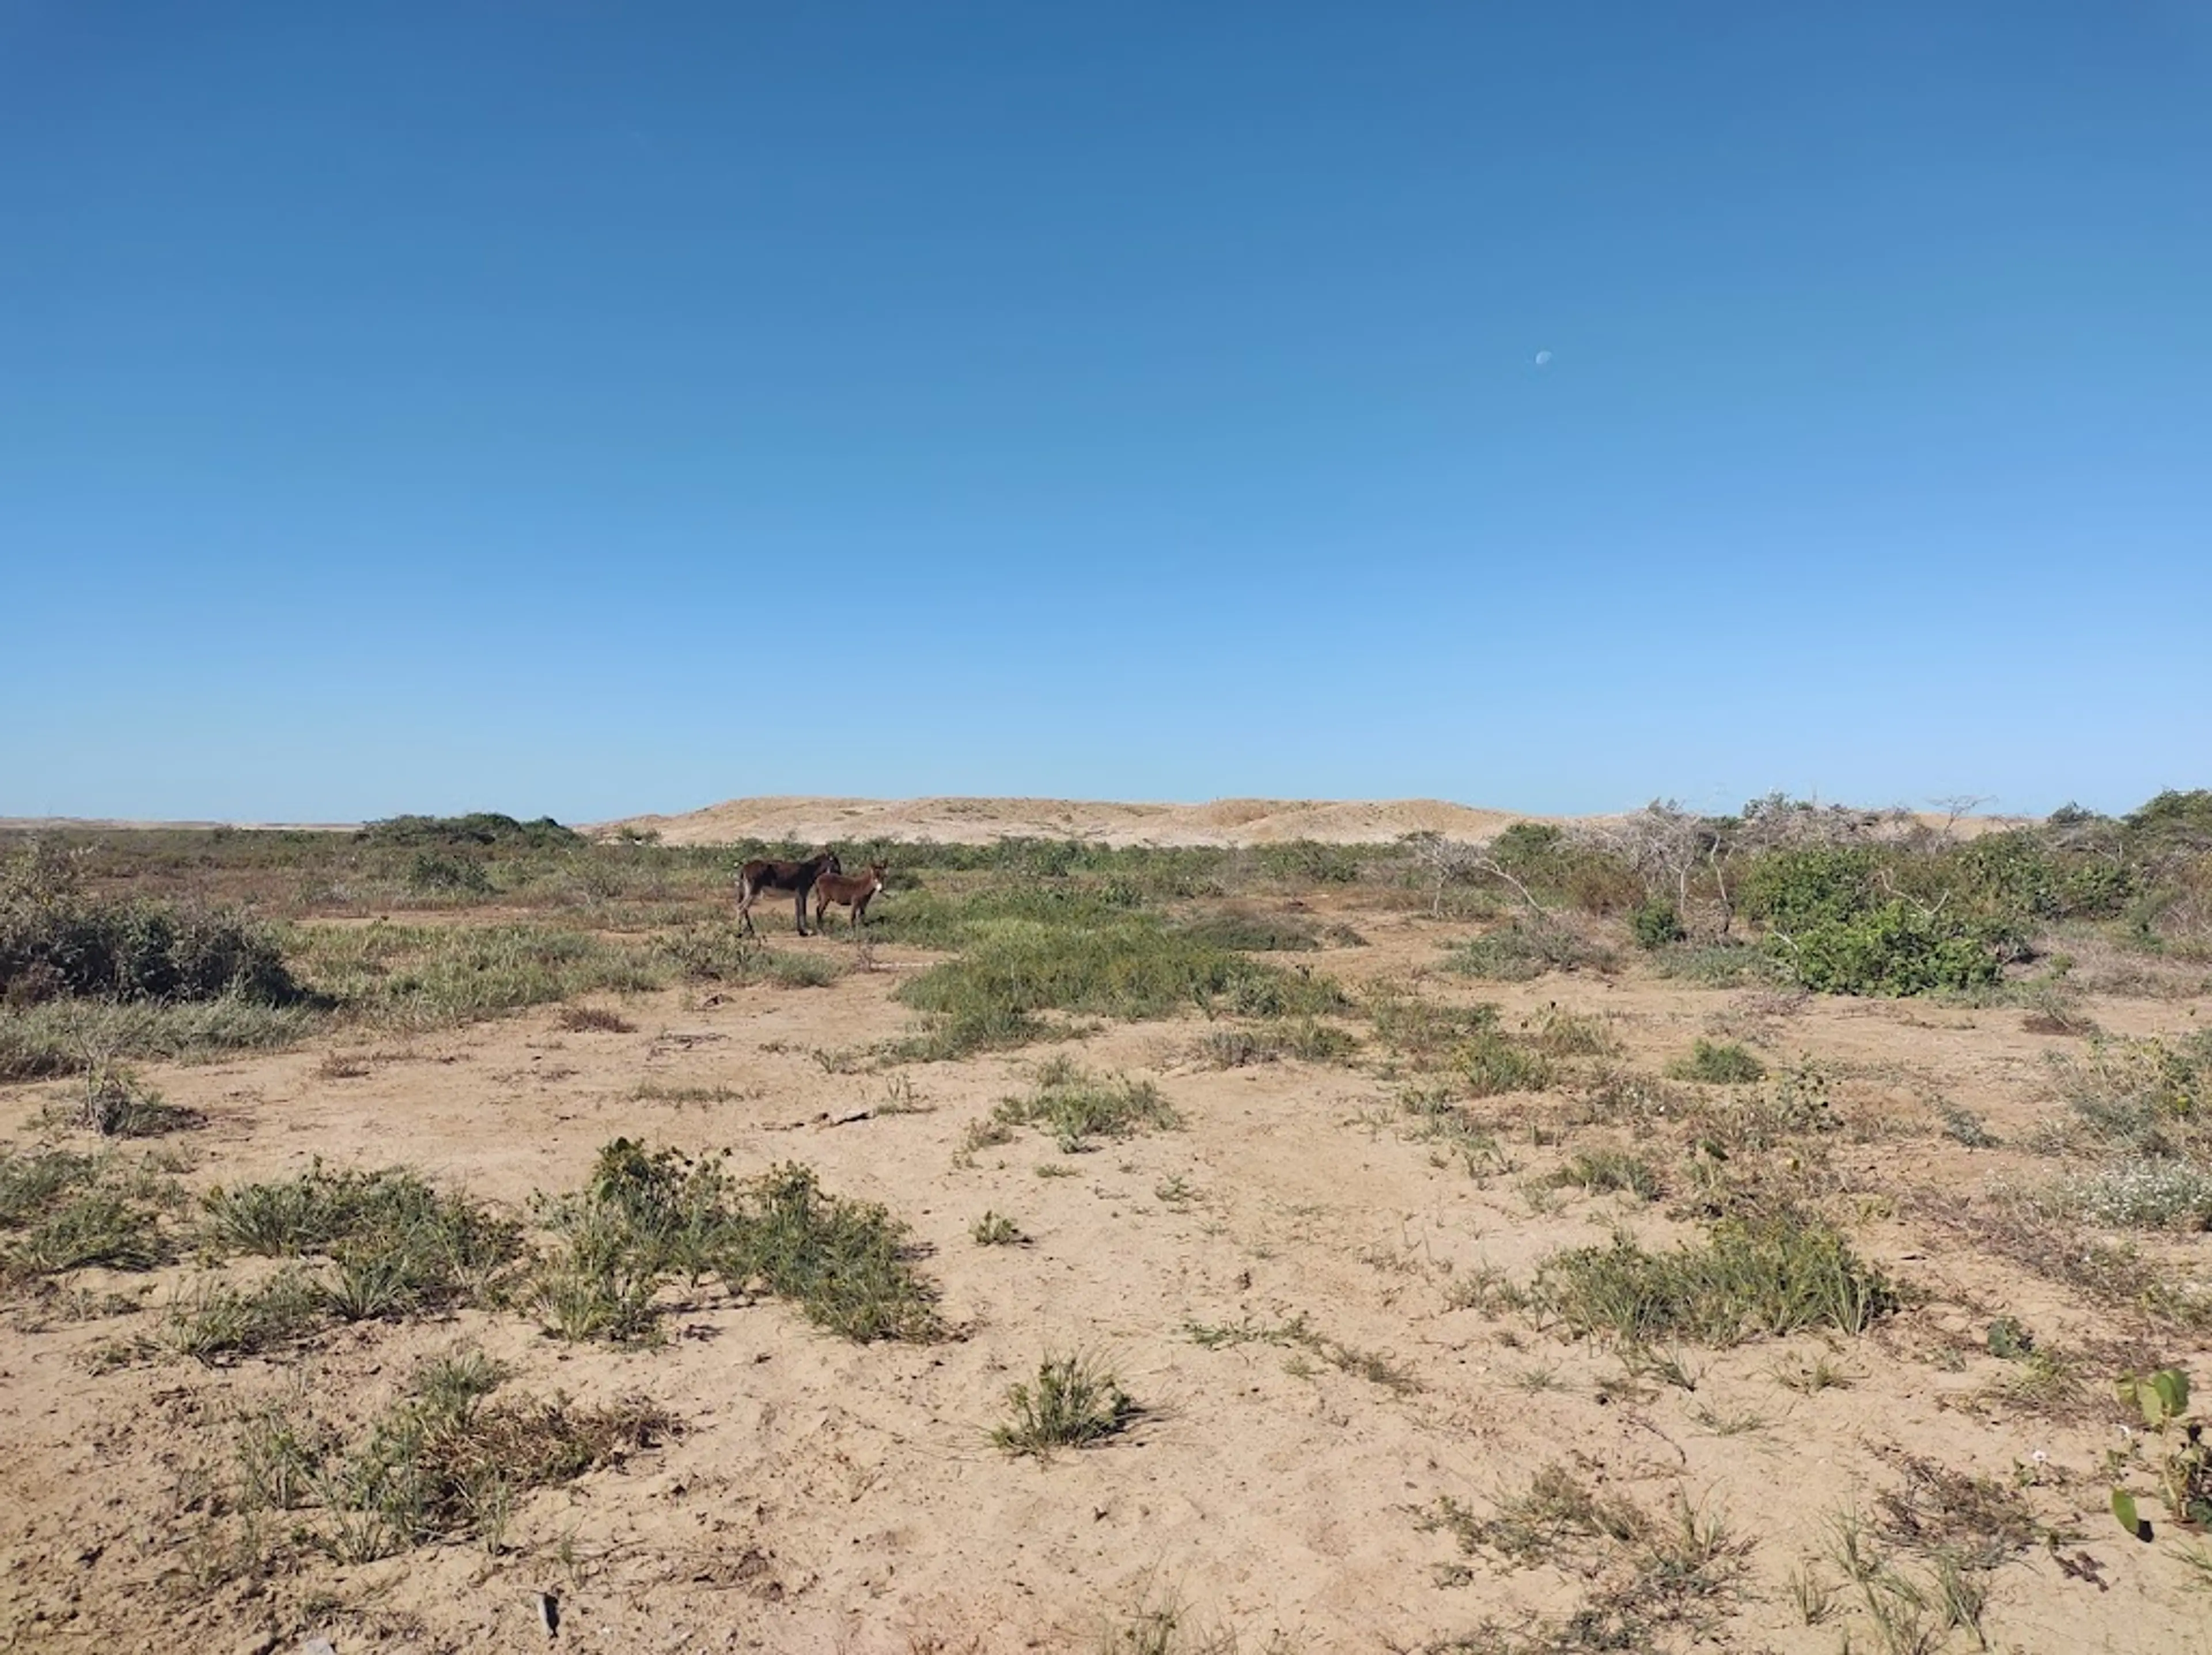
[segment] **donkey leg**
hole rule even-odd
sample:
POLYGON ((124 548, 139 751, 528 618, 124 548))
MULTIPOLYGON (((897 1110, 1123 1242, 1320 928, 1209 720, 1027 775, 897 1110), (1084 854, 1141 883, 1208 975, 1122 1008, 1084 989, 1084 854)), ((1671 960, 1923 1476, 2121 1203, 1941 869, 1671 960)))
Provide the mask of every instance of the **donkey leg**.
POLYGON ((803 937, 808 934, 805 915, 805 905, 809 888, 802 886, 795 892, 795 922, 798 934, 803 937))

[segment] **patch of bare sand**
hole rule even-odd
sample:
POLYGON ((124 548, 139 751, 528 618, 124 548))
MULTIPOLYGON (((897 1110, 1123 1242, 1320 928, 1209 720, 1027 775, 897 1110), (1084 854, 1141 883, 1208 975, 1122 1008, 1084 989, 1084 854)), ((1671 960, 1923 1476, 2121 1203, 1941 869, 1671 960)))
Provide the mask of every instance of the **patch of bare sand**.
MULTIPOLYGON (((1073 1044, 907 1069, 913 1109, 885 1112, 887 1076, 836 1073, 815 1056, 902 1029, 891 986, 924 956, 885 946, 886 969, 817 989, 641 995, 622 1003, 633 1032, 564 1032, 553 1009, 416 1042, 344 1040, 367 1073, 334 1077, 317 1049, 212 1065, 149 1067, 148 1078, 210 1124, 171 1141, 193 1156, 193 1186, 399 1162, 520 1209, 534 1191, 574 1187, 611 1136, 733 1151, 739 1171, 802 1159, 836 1192, 884 1202, 914 1226, 959 1338, 940 1345, 854 1347, 811 1329, 787 1305, 709 1301, 672 1317, 665 1346, 629 1352, 550 1342, 520 1314, 337 1330, 301 1360, 88 1368, 97 1342, 152 1328, 194 1269, 88 1278, 147 1307, 88 1322, 14 1309, 0 1342, 0 1647, 76 1652, 234 1650, 320 1632, 343 1650, 544 1650, 531 1593, 560 1594, 563 1646, 623 1650, 1075 1651, 1164 1589, 1257 1649, 1278 1628, 1310 1652, 1416 1646, 1496 1620, 1571 1610, 1585 1586, 1573 1569, 1466 1558, 1415 1518, 1444 1495, 1482 1513, 1556 1460, 1662 1514, 1678 1494, 1748 1544, 1746 1585, 1700 1646, 1826 1654, 1875 1641, 1844 1591, 1825 1625, 1803 1626, 1786 1578, 1819 1555, 1835 1512, 1872 1510, 1903 1451, 2010 1483, 2033 1467, 2035 1514, 2092 1556, 2109 1592, 2034 1551, 1992 1576, 1991 1646, 2027 1650, 2191 1648, 2203 1624, 2175 1546, 2124 1541, 2104 1510, 2107 1418, 2049 1419, 1984 1397, 2009 1369, 1980 1345, 1987 1317, 2003 1310, 2062 1347, 2111 1336, 2116 1314, 1870 1205, 1862 1245, 1941 1298, 1862 1341, 1801 1338, 1682 1355, 1694 1392, 1627 1378, 1618 1355, 1462 1307, 1455 1291, 1486 1267, 1522 1280, 1545 1254, 1632 1223, 1650 1244, 1692 1230, 1646 1208, 1540 1186, 1569 1151, 1504 1135, 1504 1167, 1481 1177, 1401 1132, 1392 1084, 1371 1067, 1197 1068, 1198 1022, 1110 1026, 1073 1044), (297 1577, 227 1579, 203 1542, 242 1411, 296 1390, 361 1419, 392 1398, 418 1361, 468 1339, 514 1367, 515 1392, 648 1396, 685 1423, 675 1443, 520 1505, 502 1556, 460 1542, 357 1567, 312 1557, 297 1577), (965 1129, 1055 1053, 1154 1078, 1188 1124, 1068 1157, 1039 1133, 956 1160, 965 1129), (1126 1438, 1043 1464, 1004 1458, 985 1441, 1006 1390, 1048 1351, 1098 1352, 1146 1410, 1126 1438), (1190 1324, 1278 1330, 1297 1317, 1369 1370, 1295 1342, 1200 1346, 1190 1324), (1012 1217, 1029 1243, 981 1248, 969 1229, 988 1208, 1012 1217), (1824 1357, 1849 1384, 1800 1396, 1778 1378, 1824 1357)), ((1756 1037, 1771 1063, 1815 1053, 1845 1075, 1838 1166, 1872 1189, 1899 1170, 1961 1194, 2048 1167, 2014 1150, 1969 1150, 1936 1130, 1934 1099, 1972 1107, 2011 1145, 2054 1108, 2041 1089, 2041 1055, 2066 1043, 2022 1033, 2018 1013, 1752 999, 1646 979, 1555 978, 1510 988, 1439 977, 1424 991, 1455 1001, 1497 1001, 1510 1026, 1556 1003, 1604 1020, 1626 1063, 1649 1073, 1721 1025, 1756 1037)), ((1372 944, 1310 958, 1349 979, 1407 978, 1467 928, 1324 899, 1372 944)), ((2098 1001, 2096 1017, 2130 1033, 2186 1026, 2195 1006, 2098 1001)), ((0 1123, 21 1141, 55 1086, 0 1090, 0 1123)), ((2205 1369, 2203 1342, 2168 1336, 2157 1354, 2205 1369)))

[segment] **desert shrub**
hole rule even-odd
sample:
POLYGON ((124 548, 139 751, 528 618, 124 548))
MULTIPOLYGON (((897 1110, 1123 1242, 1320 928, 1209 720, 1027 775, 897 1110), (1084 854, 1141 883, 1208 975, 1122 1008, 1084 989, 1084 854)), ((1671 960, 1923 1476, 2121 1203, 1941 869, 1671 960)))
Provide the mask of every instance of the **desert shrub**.
POLYGON ((1687 934, 1675 904, 1666 898, 1654 896, 1635 908, 1630 915, 1630 928, 1637 945, 1649 952, 1683 941, 1687 934))
POLYGON ((410 889, 423 893, 447 893, 473 896, 487 896, 494 890, 490 876, 481 861, 424 851, 415 857, 406 878, 410 889))
POLYGON ((726 1281, 738 1287, 758 1279, 774 1293, 794 1300, 815 1323, 854 1341, 931 1338, 939 1332, 933 1291, 911 1268, 912 1244, 906 1231, 882 1206, 825 1196, 810 1168, 789 1164, 773 1169, 741 1189, 737 1231, 729 1250, 716 1262, 726 1281))
POLYGON ((1874 904, 1875 864, 1873 850, 1861 847, 1823 846, 1808 849, 1772 851, 1754 860, 1739 881, 1738 904, 1742 912, 1777 930, 1792 934, 1814 925, 1850 919, 1874 904))
POLYGON ((1240 952, 1310 952, 1321 946, 1317 927, 1297 916, 1262 915, 1243 910, 1228 910, 1184 923, 1177 928, 1182 934, 1219 949, 1240 952))
POLYGON ((507 1378, 505 1370, 476 1351, 461 1351, 435 1359, 419 1370, 407 1393, 349 1445, 337 1427, 300 1410, 276 1407, 247 1417, 240 1433, 235 1506, 251 1517, 273 1511, 293 1514, 284 1526, 295 1544, 309 1544, 350 1564, 368 1561, 443 1539, 474 1537, 497 1551, 515 1498, 530 1488, 562 1484, 654 1444, 676 1428, 671 1415, 635 1398, 592 1408, 561 1397, 490 1400, 507 1378))
POLYGON ((82 1072, 99 1061, 123 1058, 167 1059, 201 1056, 216 1051, 276 1049, 295 1044, 322 1025, 325 1014, 312 1003, 271 1005, 230 995, 203 1001, 162 1002, 74 999, 50 1001, 0 1014, 0 1080, 37 1079, 82 1072))
POLYGON ((1463 1084, 1468 1096, 1480 1098, 1510 1092, 1541 1091, 1552 1083, 1555 1071, 1544 1054, 1492 1029, 1479 1031, 1452 1050, 1448 1061, 1449 1068, 1463 1084))
MULTIPOLYGON (((1580 1601, 1562 1618, 1528 1616, 1510 1628, 1487 1620, 1471 1633, 1429 1647, 1440 1655, 1570 1655, 1573 1652, 1659 1650, 1707 1643, 1743 1573, 1750 1542, 1733 1536, 1722 1518, 1701 1511, 1680 1495, 1665 1520, 1655 1517, 1621 1493, 1592 1486, 1566 1464, 1554 1462, 1536 1471, 1525 1491, 1504 1495, 1487 1519, 1448 1495, 1419 1518, 1422 1529, 1449 1530, 1468 1555, 1488 1548, 1523 1567, 1542 1562, 1560 1566, 1582 1585, 1580 1601)), ((1463 1572, 1455 1565, 1444 1578, 1458 1579, 1463 1572)))
POLYGON ((693 1159, 619 1138, 602 1148, 591 1180, 581 1190, 538 1205, 559 1244, 540 1260, 528 1295, 550 1330, 572 1339, 632 1340, 648 1336, 655 1326, 652 1299, 664 1281, 720 1278, 732 1293, 758 1288, 795 1301, 812 1322, 856 1341, 933 1338, 938 1330, 933 1291, 913 1271, 908 1233, 882 1206, 827 1196, 810 1168, 789 1164, 743 1182, 730 1179, 722 1156, 693 1159))
POLYGON ((2202 1031, 2180 1041, 2097 1039, 2086 1054, 2055 1056, 2052 1062, 2053 1086, 2077 1117, 2079 1130, 2097 1143, 2142 1157, 2186 1159, 2212 1166, 2212 1031, 2202 1031))
POLYGON ((1726 1347, 1759 1335, 1783 1335, 1820 1327, 1856 1335, 1896 1306, 1896 1292, 1881 1269, 1860 1259, 1843 1234, 1817 1221, 1777 1220, 1760 1221, 1723 1220, 1705 1244, 1654 1254, 1620 1235, 1607 1247, 1579 1249, 1556 1255, 1540 1265, 1526 1294, 1537 1315, 1578 1336, 1605 1334, 1632 1345, 1677 1340, 1726 1347))
POLYGON ((1671 1078, 1707 1083, 1732 1085, 1755 1082, 1765 1077, 1765 1065, 1738 1043, 1715 1043, 1700 1037, 1694 1042, 1691 1054, 1669 1066, 1668 1073, 1671 1078))
POLYGON ((1555 1187, 1579 1187, 1594 1194, 1618 1191, 1630 1193, 1644 1201, 1656 1200, 1663 1184, 1659 1171, 1644 1157, 1620 1149, 1601 1148, 1579 1153, 1546 1181, 1555 1187))
POLYGON ((558 1015, 559 1026, 570 1032, 598 1032, 628 1033, 635 1031, 636 1025, 616 1012, 605 1007, 569 1006, 563 1008, 558 1015))
POLYGON ((318 1162, 289 1180, 213 1189, 201 1199, 205 1238, 215 1248, 279 1258, 329 1258, 332 1269, 317 1278, 325 1307, 341 1320, 392 1319, 488 1298, 501 1275, 522 1252, 521 1226, 457 1193, 440 1190, 405 1168, 331 1171, 318 1162))
POLYGON ((1217 1027, 1199 1037, 1195 1049, 1198 1058, 1209 1067, 1227 1069, 1275 1062, 1282 1053, 1272 1031, 1240 1027, 1217 1027))
POLYGON ((815 953, 772 952, 766 960, 767 981, 781 989, 807 989, 829 987, 846 976, 851 969, 844 960, 815 953))
POLYGON ((1471 1007, 1454 1007, 1424 999, 1410 990, 1386 982, 1369 986, 1364 1004, 1376 1037, 1389 1052, 1425 1066, 1435 1063, 1462 1042, 1498 1026, 1498 1007, 1488 1001, 1471 1007))
POLYGON ((1946 1136, 1968 1148, 1990 1148, 2002 1147, 2002 1141, 1989 1127, 1984 1118, 1973 1110, 1943 1100, 1934 1105, 1946 1136))
POLYGON ((1714 988, 1726 988, 1777 982, 1784 974, 1771 955, 1759 948, 1744 944, 1723 942, 1706 944, 1677 944, 1661 946, 1652 955, 1651 966, 1659 976, 1714 988))
POLYGON ((155 901, 99 898, 85 893, 73 861, 35 845, 0 867, 0 993, 14 1006, 66 995, 148 1001, 203 1001, 230 996, 271 1005, 297 1001, 301 995, 272 934, 238 915, 155 901))
POLYGON ((871 912, 871 927, 883 940, 956 951, 1003 928, 1022 925, 1052 930, 1087 930, 1121 926, 1142 916, 1152 921, 1143 887, 1135 882, 1086 878, 938 887, 915 885, 903 872, 896 904, 886 902, 871 912))
POLYGON ((1548 917, 1520 917, 1452 948, 1446 960, 1451 969, 1492 981, 1528 981, 1553 970, 1570 971, 1585 968, 1604 970, 1613 963, 1605 951, 1594 946, 1572 928, 1548 917))
POLYGON ((1844 916, 1815 920, 1791 934, 1778 931, 1773 939, 1775 956, 1802 986, 1816 992, 1892 997, 1917 995, 1937 989, 1965 990, 1996 983, 2001 974, 1998 959, 1988 943, 1966 928, 1900 900, 1844 916))
POLYGON ((1191 1008, 1258 1018, 1309 1015, 1338 1010, 1344 1003, 1340 990, 1328 978, 1267 964, 1164 928, 1142 916, 1130 916, 1097 929, 1066 928, 1023 921, 1002 921, 981 930, 957 958, 939 964, 902 984, 896 997, 946 1027, 973 1036, 976 1044, 1018 1044, 1036 1036, 1036 1011, 1057 1010, 1132 1019, 1158 1018, 1191 1008))
POLYGON ((994 1112, 996 1119, 1008 1125, 1032 1125, 1053 1134, 1063 1153, 1077 1153, 1087 1147, 1092 1137, 1126 1137, 1143 1129, 1165 1129, 1178 1127, 1181 1119, 1151 1081, 1093 1076, 1065 1059, 1045 1064, 1035 1089, 1024 1098, 1004 1099, 994 1112))
POLYGON ((1536 899, 1601 916, 1631 909, 1646 900, 1645 885, 1626 860, 1612 848, 1585 836, 1574 836, 1550 824, 1524 822, 1506 828, 1488 845, 1488 859, 1536 899))
POLYGON ((106 1137, 153 1137, 204 1123, 199 1113, 165 1103, 159 1092, 143 1084, 130 1067, 104 1057, 88 1063, 82 1100, 72 1123, 106 1137))
POLYGON ((667 980, 668 963, 655 950, 609 940, 587 931, 530 923, 469 926, 398 925, 380 921, 363 927, 302 926, 290 934, 305 977, 349 1014, 402 1028, 438 1028, 496 1017, 535 1005, 571 1000, 601 991, 631 992, 659 987, 667 980))
POLYGON ((368 823, 355 834, 356 842, 363 845, 417 848, 491 847, 561 849, 581 848, 588 843, 580 835, 548 817, 525 822, 497 812, 477 812, 457 817, 401 816, 368 823))
POLYGON ((1534 1047, 1547 1056, 1559 1058, 1611 1056, 1618 1053, 1620 1045, 1606 1015, 1574 1013, 1553 1004, 1523 1025, 1526 1035, 1534 1047))
POLYGON ((261 1354, 295 1347, 329 1325, 333 1316, 325 1283, 310 1269, 292 1264, 247 1287, 219 1279, 202 1280, 167 1305, 161 1328, 161 1342, 178 1354, 207 1364, 245 1355, 261 1354))
POLYGON ((1282 1024, 1276 1032, 1285 1055, 1306 1062, 1330 1062, 1343 1060, 1356 1050, 1359 1043, 1354 1036, 1310 1016, 1282 1024))
POLYGON ((170 1258, 174 1248, 161 1221, 162 1214, 179 1197, 176 1183, 143 1163, 133 1166, 112 1154, 84 1155, 56 1149, 20 1153, 0 1147, 0 1287, 92 1266, 129 1270, 148 1269, 170 1258))
POLYGON ((1364 871, 1367 854, 1356 846, 1301 840, 1255 846, 1249 852, 1258 869, 1267 878, 1291 884, 1351 884, 1358 880, 1364 871))
POLYGON ((2138 846, 2148 852, 2179 852, 2199 855, 2212 851, 2212 789, 2165 790, 2123 818, 2124 826, 2138 846))
POLYGON ((2042 920, 2113 917, 2123 912, 2136 889, 2136 870, 2119 856, 2068 855, 2045 833, 2024 829, 1985 835, 1954 849, 1932 862, 1933 882, 1955 893, 1977 911, 1989 916, 2042 920))

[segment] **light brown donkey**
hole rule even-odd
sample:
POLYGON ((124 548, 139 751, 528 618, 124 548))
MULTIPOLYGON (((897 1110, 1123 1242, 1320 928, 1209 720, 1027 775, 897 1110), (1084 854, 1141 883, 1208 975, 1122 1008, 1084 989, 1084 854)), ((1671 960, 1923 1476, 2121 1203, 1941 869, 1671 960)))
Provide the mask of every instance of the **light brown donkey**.
POLYGON ((887 866, 878 862, 859 875, 824 873, 817 876, 813 884, 814 918, 817 931, 822 928, 824 911, 833 903, 845 904, 850 907, 852 928, 857 930, 864 921, 866 910, 872 898, 884 889, 887 866))

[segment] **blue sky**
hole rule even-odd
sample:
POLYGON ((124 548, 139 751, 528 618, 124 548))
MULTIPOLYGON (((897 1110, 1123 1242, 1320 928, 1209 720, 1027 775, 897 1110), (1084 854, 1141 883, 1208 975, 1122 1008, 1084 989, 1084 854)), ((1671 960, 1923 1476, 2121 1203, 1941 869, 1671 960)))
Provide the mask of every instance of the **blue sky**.
POLYGON ((2212 783, 2212 13, 2199 4, 1256 5, 171 4, 0 0, 0 813, 327 819, 480 807, 581 820, 767 792, 1444 798, 1543 811, 1607 810, 1665 794, 1719 808, 1775 788, 1877 804, 1972 793, 2026 811, 2212 783))

